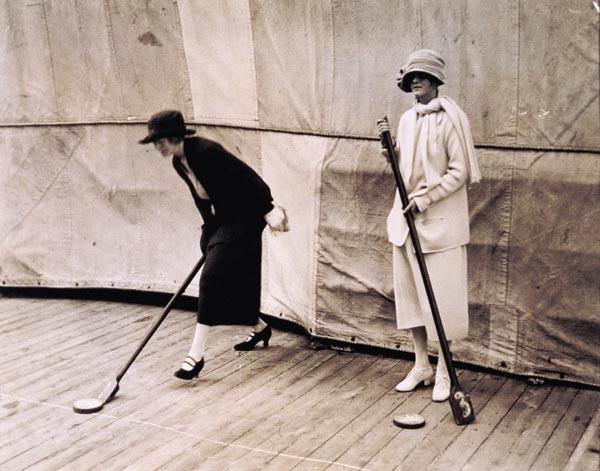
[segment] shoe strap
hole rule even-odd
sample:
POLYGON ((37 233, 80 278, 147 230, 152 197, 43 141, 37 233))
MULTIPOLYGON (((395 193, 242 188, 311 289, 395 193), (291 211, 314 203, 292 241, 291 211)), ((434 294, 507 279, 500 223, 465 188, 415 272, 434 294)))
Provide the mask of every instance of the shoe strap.
POLYGON ((248 336, 246 340, 246 342, 252 341, 257 334, 257 332, 256 331, 252 331, 248 336))
POLYGON ((192 357, 188 355, 183 362, 184 363, 186 363, 192 367, 195 367, 198 362, 192 357), (188 359, 191 359, 192 361, 191 363, 188 359))
POLYGON ((433 370, 430 366, 430 368, 422 368, 418 369, 414 367, 413 367, 410 372, 410 374, 419 375, 427 373, 433 374, 433 370))

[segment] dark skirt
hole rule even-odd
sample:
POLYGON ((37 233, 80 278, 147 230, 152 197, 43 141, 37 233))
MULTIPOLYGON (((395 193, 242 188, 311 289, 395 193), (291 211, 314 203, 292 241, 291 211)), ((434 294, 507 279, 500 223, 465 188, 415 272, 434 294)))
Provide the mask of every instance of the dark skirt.
POLYGON ((260 306, 261 284, 262 236, 264 224, 254 224, 250 231, 246 225, 243 236, 239 237, 239 226, 232 228, 234 237, 229 237, 227 228, 221 227, 208 243, 205 252, 206 260, 200 277, 197 322, 203 324, 212 326, 217 325, 253 325, 257 323, 260 306))

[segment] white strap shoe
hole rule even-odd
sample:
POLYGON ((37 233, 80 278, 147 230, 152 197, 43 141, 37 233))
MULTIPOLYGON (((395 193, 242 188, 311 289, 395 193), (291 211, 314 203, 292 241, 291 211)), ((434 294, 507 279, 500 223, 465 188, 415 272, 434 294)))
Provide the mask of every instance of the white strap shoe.
POLYGON ((430 367, 421 369, 417 369, 413 367, 413 368, 404 379, 399 383, 395 387, 396 391, 401 392, 406 392, 414 390, 418 386, 422 383, 425 386, 429 386, 432 382, 434 375, 433 369, 430 367))
POLYGON ((448 376, 443 374, 436 374, 435 383, 432 394, 432 400, 436 402, 441 402, 445 401, 449 398, 450 392, 450 380, 448 376))

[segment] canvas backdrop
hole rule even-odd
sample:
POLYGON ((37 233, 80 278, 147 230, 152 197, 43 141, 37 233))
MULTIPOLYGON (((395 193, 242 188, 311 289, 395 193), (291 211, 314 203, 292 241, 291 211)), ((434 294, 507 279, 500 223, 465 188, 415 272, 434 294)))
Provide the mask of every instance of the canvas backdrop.
MULTIPOLYGON (((576 0, 537 2, 525 0, 218 0, 48 0, 33 2, 0 0, 0 154, 0 286, 85 287, 173 292, 199 256, 200 219, 184 184, 152 147, 138 145, 149 115, 164 108, 180 109, 199 134, 218 141, 257 170, 270 185, 276 201, 287 209, 292 231, 278 236, 265 232, 262 308, 266 313, 294 321, 315 336, 401 350, 412 348, 406 333, 395 330, 390 247, 385 234, 385 219, 393 201, 394 183, 387 163, 379 154, 374 122, 387 114, 393 128, 413 100, 396 87, 394 77, 409 52, 417 48, 434 48, 446 59, 448 81, 440 90, 458 101, 470 118, 484 181, 469 190, 472 237, 468 250, 471 336, 453 346, 455 359, 508 372, 600 385, 600 301, 600 189, 599 12, 595 2, 576 0)), ((198 294, 195 281, 187 294, 198 294)))

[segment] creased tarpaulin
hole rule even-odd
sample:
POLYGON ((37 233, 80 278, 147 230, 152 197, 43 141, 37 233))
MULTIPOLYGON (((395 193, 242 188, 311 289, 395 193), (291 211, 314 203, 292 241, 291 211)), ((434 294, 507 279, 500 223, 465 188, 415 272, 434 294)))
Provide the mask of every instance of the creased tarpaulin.
MULTIPOLYGON (((456 359, 509 372, 599 384, 600 344, 600 186, 599 15, 592 2, 555 0, 549 2, 464 0, 455 2, 387 0, 244 1, 139 0, 14 2, 0 2, 0 65, 4 83, 0 93, 0 282, 5 286, 88 287, 173 291, 200 255, 198 243, 201 221, 184 184, 151 146, 138 146, 149 114, 164 108, 179 108, 204 136, 218 140, 262 174, 289 215, 292 231, 282 235, 265 234, 262 307, 265 312, 297 322, 315 336, 409 351, 408 336, 395 328, 390 247, 385 232, 385 220, 394 196, 393 179, 374 135, 375 121, 387 114, 394 129, 402 112, 412 104, 411 97, 398 91, 393 77, 411 50, 422 47, 437 49, 446 60, 448 81, 441 90, 460 102, 471 121, 484 180, 469 191, 472 238, 468 250, 471 337, 452 346, 456 359)), ((197 295, 197 283, 193 282, 187 294, 197 295)))

